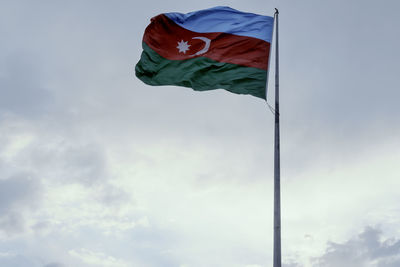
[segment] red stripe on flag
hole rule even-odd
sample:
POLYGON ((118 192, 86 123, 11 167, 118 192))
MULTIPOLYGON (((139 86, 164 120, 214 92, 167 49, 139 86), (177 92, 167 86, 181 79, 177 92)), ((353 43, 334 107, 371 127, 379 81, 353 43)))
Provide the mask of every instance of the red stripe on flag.
POLYGON ((235 64, 267 70, 270 45, 269 43, 259 39, 251 37, 239 36, 231 34, 217 32, 215 33, 199 33, 187 30, 176 24, 166 16, 162 14, 152 18, 150 25, 146 28, 143 40, 146 44, 164 58, 172 60, 181 60, 190 59, 196 57, 207 57, 216 61, 235 64))

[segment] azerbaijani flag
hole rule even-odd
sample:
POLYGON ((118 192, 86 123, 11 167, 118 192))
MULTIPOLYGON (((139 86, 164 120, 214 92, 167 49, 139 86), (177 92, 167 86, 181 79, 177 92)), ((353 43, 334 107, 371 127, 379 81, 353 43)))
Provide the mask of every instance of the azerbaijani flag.
POLYGON ((211 90, 221 88, 237 94, 248 94, 265 99, 270 50, 274 21, 272 17, 243 12, 227 7, 216 7, 185 14, 179 13, 165 13, 152 18, 150 24, 145 31, 142 44, 143 50, 141 57, 135 68, 136 76, 145 83, 151 85, 175 85, 189 87, 199 91, 211 90))

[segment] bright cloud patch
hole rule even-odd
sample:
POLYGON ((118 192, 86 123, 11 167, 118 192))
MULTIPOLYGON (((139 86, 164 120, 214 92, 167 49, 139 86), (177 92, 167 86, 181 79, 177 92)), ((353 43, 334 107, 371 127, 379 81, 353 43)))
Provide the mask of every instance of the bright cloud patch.
POLYGON ((128 263, 123 260, 114 258, 114 257, 99 252, 95 252, 90 250, 84 249, 80 249, 82 250, 73 250, 69 251, 70 255, 79 259, 88 264, 101 267, 131 267, 128 263))

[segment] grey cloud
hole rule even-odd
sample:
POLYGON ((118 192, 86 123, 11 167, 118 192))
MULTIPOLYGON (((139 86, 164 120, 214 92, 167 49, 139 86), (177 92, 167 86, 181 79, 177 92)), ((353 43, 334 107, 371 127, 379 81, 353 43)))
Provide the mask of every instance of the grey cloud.
POLYGON ((0 111, 4 113, 11 113, 30 118, 48 113, 52 106, 53 98, 51 92, 43 87, 40 80, 40 72, 37 63, 32 63, 38 60, 34 58, 29 59, 31 56, 19 50, 19 53, 8 55, 5 61, 5 66, 2 74, 0 77, 0 111))
POLYGON ((41 185, 39 181, 28 174, 20 174, 7 179, 0 180, 0 230, 10 235, 20 233, 25 229, 25 217, 26 213, 32 211, 39 203, 40 199, 41 185))
MULTIPOLYGON (((400 44, 400 40, 393 33, 399 25, 399 20, 395 20, 398 3, 387 9, 378 24, 371 20, 371 11, 375 9, 376 1, 363 1, 362 13, 359 2, 336 1, 329 4, 310 2, 306 4, 323 12, 313 12, 308 20, 300 19, 301 15, 296 8, 288 10, 289 16, 298 21, 308 31, 294 31, 300 25, 294 24, 285 25, 292 34, 292 38, 297 39, 301 49, 293 49, 293 44, 286 38, 281 42, 289 56, 283 55, 283 66, 291 66, 308 62, 307 68, 287 68, 293 72, 282 82, 289 82, 288 86, 283 86, 284 101, 289 100, 300 113, 307 122, 320 124, 322 129, 328 131, 339 131, 351 128, 359 133, 360 129, 380 121, 384 123, 395 122, 399 114, 396 99, 400 98, 400 93, 396 86, 397 73, 397 60, 393 53, 400 44), (338 21, 336 14, 328 11, 334 7, 343 7, 344 3, 346 8, 341 8, 341 17, 338 21), (293 90, 298 90, 307 97, 298 99, 299 94, 293 94, 293 90), (298 83, 290 85, 290 78, 294 78, 298 83), (324 27, 315 27, 316 20, 324 27), (384 45, 385 49, 376 49, 384 45)), ((297 5, 304 7, 303 3, 297 5)), ((287 23, 292 20, 282 22, 287 23)))
POLYGON ((25 227, 25 223, 23 215, 19 212, 13 211, 11 211, 4 214, 0 217, 0 231, 2 231, 10 235, 21 233, 24 231, 25 227))
POLYGON ((111 206, 117 206, 121 204, 126 203, 131 201, 131 196, 127 193, 121 189, 117 188, 112 185, 107 183, 104 183, 97 187, 95 199, 106 205, 111 206))
POLYGON ((47 221, 40 221, 36 223, 31 227, 35 232, 39 232, 44 231, 50 227, 51 225, 51 223, 47 221))
POLYGON ((400 131, 398 100, 400 96, 398 88, 398 49, 400 42, 398 36, 393 34, 400 25, 396 11, 399 7, 399 3, 394 1, 387 2, 385 14, 381 16, 378 23, 370 18, 374 16, 371 12, 377 8, 376 1, 346 1, 341 0, 328 2, 305 1, 294 3, 285 12, 286 19, 282 18, 281 27, 287 34, 281 36, 281 79, 282 151, 283 162, 288 161, 290 166, 296 166, 295 173, 320 163, 315 161, 322 159, 329 163, 333 162, 350 161, 370 151, 376 145, 397 137, 400 131), (301 10, 320 10, 312 13, 305 19, 301 10), (330 10, 340 10, 340 20, 337 14, 330 10))
POLYGON ((298 263, 294 262, 290 262, 288 263, 282 263, 283 267, 302 267, 302 265, 298 263))
POLYGON ((25 152, 18 161, 41 174, 44 179, 57 183, 65 184, 74 183, 79 183, 87 187, 92 187, 94 195, 93 196, 94 200, 98 201, 106 205, 117 206, 123 203, 129 202, 132 198, 124 190, 114 186, 108 182, 111 177, 108 168, 107 156, 103 150, 100 144, 83 142, 83 144, 79 142, 73 143, 73 140, 57 140, 52 134, 46 138, 37 140, 26 149, 25 152))
POLYGON ((49 263, 43 266, 46 267, 65 267, 65 265, 62 265, 64 264, 53 262, 55 263, 49 263))
POLYGON ((388 239, 383 241, 381 240, 382 234, 380 230, 370 227, 368 227, 360 234, 343 243, 329 242, 325 254, 318 258, 313 258, 313 267, 335 267, 339 266, 344 267, 353 267, 376 266, 381 267, 396 266, 400 266, 400 240, 396 239, 388 239))
POLYGON ((105 157, 103 151, 98 147, 94 145, 89 145, 87 146, 79 146, 75 147, 73 146, 69 148, 64 152, 62 156, 65 160, 62 164, 64 168, 70 175, 73 180, 78 180, 84 184, 91 185, 97 182, 105 179, 106 173, 106 162, 105 157))
POLYGON ((22 255, 16 254, 18 255, 8 255, 4 257, 0 257, 0 266, 9 267, 28 267, 26 266, 33 267, 41 267, 41 265, 37 262, 39 261, 34 260, 22 255))
POLYGON ((0 180, 0 212, 3 213, 9 210, 17 207, 30 206, 34 205, 37 199, 40 188, 40 183, 36 179, 32 177, 28 174, 20 174, 9 178, 0 180))
POLYGON ((45 178, 56 182, 69 183, 80 183, 86 186, 92 186, 104 181, 108 178, 107 163, 104 152, 99 145, 89 143, 81 144, 75 140, 76 143, 73 143, 74 140, 58 140, 51 135, 48 140, 37 140, 21 159, 24 163, 28 163, 31 168, 39 171, 45 178))

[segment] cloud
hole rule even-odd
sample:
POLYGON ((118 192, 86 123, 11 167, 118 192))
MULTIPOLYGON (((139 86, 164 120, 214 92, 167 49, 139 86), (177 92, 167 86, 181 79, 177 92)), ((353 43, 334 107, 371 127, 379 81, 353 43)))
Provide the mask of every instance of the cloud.
POLYGON ((34 267, 42 267, 37 260, 32 259, 26 256, 20 254, 10 253, 0 253, 0 266, 15 267, 27 267, 25 266, 34 267))
POLYGON ((40 190, 40 186, 39 182, 28 174, 23 173, 9 178, 0 180, 0 212, 4 213, 12 209, 26 207, 32 207, 38 198, 38 191, 40 190))
POLYGON ((354 237, 343 243, 328 242, 328 247, 324 254, 320 257, 312 259, 313 267, 335 267, 339 266, 344 267, 364 267, 368 266, 375 267, 391 267, 400 266, 400 239, 383 239, 381 230, 371 227, 367 227, 362 233, 354 237))
MULTIPOLYGON (((125 1, 110 5, 107 1, 99 1, 37 4, 29 1, 3 1, 0 10, 0 33, 5 42, 0 43, 0 184, 0 228, 9 235, 21 232, 18 245, 8 239, 0 244, 6 250, 12 246, 21 263, 9 258, 0 265, 40 267, 122 265, 139 261, 135 266, 180 266, 266 266, 270 257, 271 201, 273 118, 262 100, 230 94, 221 90, 199 93, 186 88, 145 86, 134 77, 133 68, 140 55, 141 37, 150 17, 165 11, 190 11, 213 3, 209 1, 198 3, 158 2, 157 8, 125 1), (36 258, 44 259, 39 266, 27 261, 36 258)), ((372 21, 370 15, 377 10, 369 4, 360 12, 359 3, 343 6, 344 1, 326 3, 305 2, 282 4, 282 102, 282 171, 284 211, 291 216, 284 235, 290 240, 311 232, 315 241, 308 237, 309 248, 302 243, 286 242, 288 251, 307 247, 285 267, 300 267, 299 258, 314 256, 314 264, 327 264, 349 249, 355 254, 347 255, 349 262, 362 263, 361 259, 352 257, 367 250, 373 254, 363 263, 386 267, 398 264, 396 240, 382 240, 370 231, 370 237, 357 236, 344 243, 329 243, 329 251, 321 252, 328 237, 342 238, 342 233, 374 215, 377 221, 391 222, 396 230, 398 209, 390 210, 397 202, 397 153, 393 156, 395 163, 387 165, 388 157, 397 145, 398 117, 397 63, 392 51, 397 51, 399 37, 390 39, 398 25, 388 22, 399 8, 388 8, 372 21), (364 161, 364 154, 379 156, 386 165, 373 161, 364 161), (348 173, 360 160, 362 172, 348 173), (331 176, 332 169, 339 165, 340 173, 331 176), (308 231, 317 225, 321 226, 318 233, 308 231), (334 11, 340 11, 343 16, 338 20, 334 11), (375 150, 384 143, 389 149, 375 150), (286 182, 291 179, 298 182, 292 186, 286 182), (348 224, 342 223, 341 217, 349 218, 348 224), (374 54, 377 47, 386 47, 374 54)), ((238 9, 266 13, 273 4, 236 2, 238 9)))
POLYGON ((32 119, 45 114, 52 108, 53 102, 53 97, 51 92, 42 85, 40 68, 37 64, 37 59, 24 51, 20 51, 7 56, 3 68, 0 68, 0 86, 1 90, 0 105, 0 112, 5 113, 11 113, 32 119))
POLYGON ((65 267, 65 265, 62 265, 64 264, 53 262, 55 263, 49 263, 43 266, 46 267, 65 267))
POLYGON ((284 266, 282 267, 300 267, 303 266, 299 263, 293 262, 285 262, 281 264, 284 266))
POLYGON ((42 187, 40 182, 34 177, 26 173, 22 173, 9 178, 0 180, 0 231, 1 231, 9 235, 13 234, 22 233, 25 229, 25 215, 33 210, 38 206, 41 196, 42 187))
POLYGON ((80 250, 70 250, 69 253, 71 256, 79 259, 83 262, 89 264, 97 266, 108 267, 129 267, 130 265, 126 262, 124 260, 113 257, 100 252, 97 252, 86 249, 82 249, 80 250))

